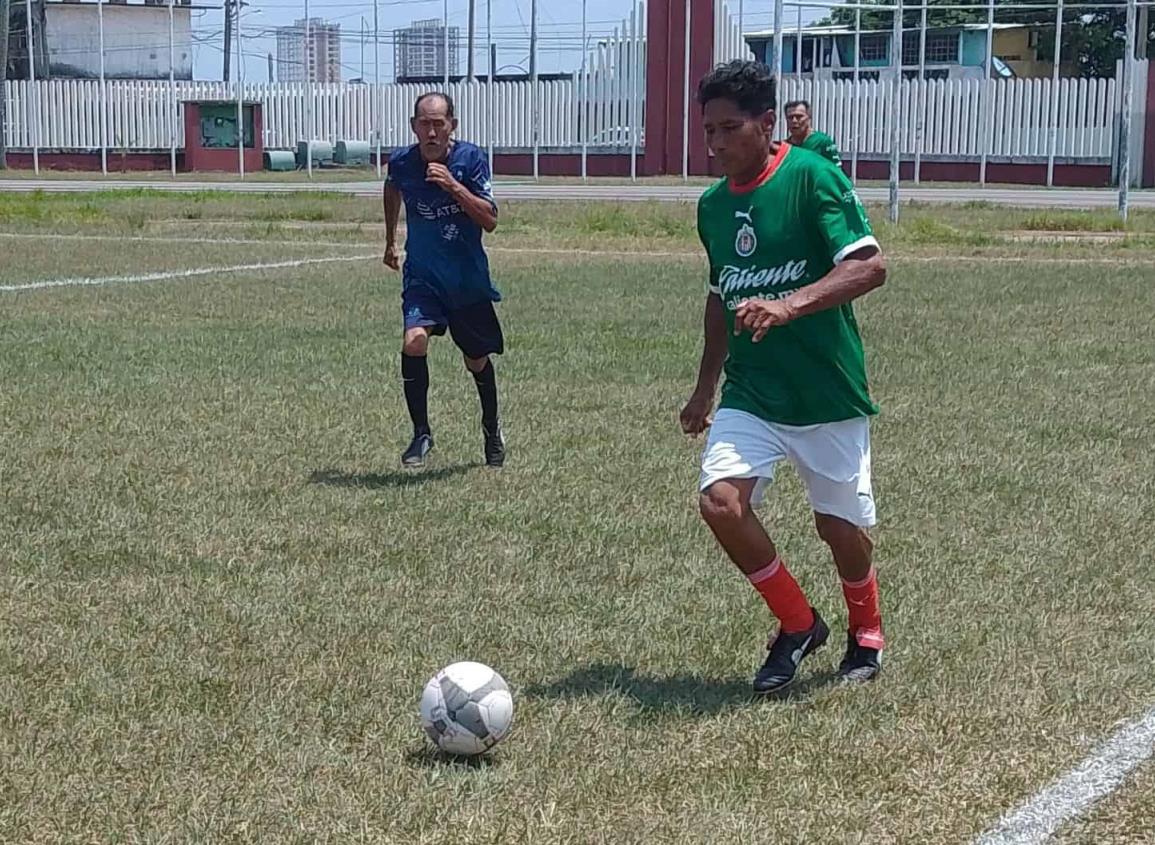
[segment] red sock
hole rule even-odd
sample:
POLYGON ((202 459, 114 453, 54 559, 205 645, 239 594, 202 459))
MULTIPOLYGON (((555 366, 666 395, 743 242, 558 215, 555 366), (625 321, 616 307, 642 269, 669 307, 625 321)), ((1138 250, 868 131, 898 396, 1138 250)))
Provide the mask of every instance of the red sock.
POLYGON ((854 634, 859 645, 869 648, 882 649, 884 644, 877 577, 873 566, 865 578, 857 582, 848 582, 843 579, 842 586, 849 613, 849 628, 854 634))
POLYGON ((809 630, 814 625, 814 616, 810 604, 799 586, 778 556, 764 568, 747 576, 748 580, 763 597, 772 613, 779 619, 781 631, 785 633, 798 633, 809 630))

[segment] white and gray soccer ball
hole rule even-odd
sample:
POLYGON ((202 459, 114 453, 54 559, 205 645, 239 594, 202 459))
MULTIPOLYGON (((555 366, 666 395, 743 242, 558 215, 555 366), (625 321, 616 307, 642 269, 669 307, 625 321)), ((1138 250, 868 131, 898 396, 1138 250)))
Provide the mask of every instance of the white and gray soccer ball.
POLYGON ((423 729, 436 746, 446 753, 462 756, 471 756, 488 752, 508 735, 513 723, 513 700, 506 682, 499 674, 486 665, 474 662, 459 662, 446 667, 429 680, 424 689, 420 704, 420 714, 423 729))

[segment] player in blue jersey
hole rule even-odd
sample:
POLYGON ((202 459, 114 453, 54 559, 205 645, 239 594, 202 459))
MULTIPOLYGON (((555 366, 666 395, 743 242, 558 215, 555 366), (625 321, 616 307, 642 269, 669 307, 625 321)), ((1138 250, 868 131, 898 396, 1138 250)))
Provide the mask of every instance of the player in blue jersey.
POLYGON ((413 439, 401 458, 404 467, 423 467, 433 444, 427 404, 429 375, 426 355, 430 336, 450 333, 476 383, 482 408, 485 464, 499 468, 505 461, 505 445, 500 424, 495 370, 490 356, 504 352, 504 336, 493 304, 502 298, 492 282, 482 234, 496 230, 498 213, 492 192, 487 156, 475 145, 453 139, 458 123, 450 96, 432 92, 417 99, 411 124, 419 143, 391 154, 384 194, 386 229, 385 265, 401 270, 396 235, 402 202, 406 209, 407 233, 402 292, 404 327, 402 370, 405 397, 414 430, 413 439))

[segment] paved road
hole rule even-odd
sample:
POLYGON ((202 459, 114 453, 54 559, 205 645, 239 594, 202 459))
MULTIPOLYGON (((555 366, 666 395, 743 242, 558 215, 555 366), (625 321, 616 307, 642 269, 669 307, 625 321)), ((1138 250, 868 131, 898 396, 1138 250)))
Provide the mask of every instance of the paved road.
MULTIPOLYGON (((0 180, 0 192, 17 191, 71 192, 146 188, 161 191, 217 191, 271 193, 324 191, 364 196, 380 196, 380 182, 355 182, 178 181, 115 179, 85 180, 41 179, 0 180)), ((1025 207, 1090 208, 1115 208, 1118 200, 1117 192, 1110 189, 1052 189, 960 186, 956 188, 905 186, 901 188, 901 200, 940 204, 982 201, 992 204, 1025 207)), ((704 189, 699 186, 631 184, 540 184, 499 181, 495 187, 499 198, 510 200, 546 199, 558 200, 647 201, 694 202, 704 189)), ((864 187, 860 191, 863 200, 869 202, 887 202, 888 192, 885 187, 864 187)), ((1137 208, 1155 208, 1155 192, 1132 192, 1131 205, 1137 208)))

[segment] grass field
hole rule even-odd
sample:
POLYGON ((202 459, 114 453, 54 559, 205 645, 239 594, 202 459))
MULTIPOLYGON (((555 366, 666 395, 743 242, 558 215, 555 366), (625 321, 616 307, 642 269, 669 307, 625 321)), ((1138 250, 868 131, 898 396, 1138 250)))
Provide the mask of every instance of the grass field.
MULTIPOLYGON (((510 349, 499 365, 511 457, 503 472, 484 470, 474 387, 447 342, 435 345, 431 360, 437 460, 421 475, 396 469, 408 432, 398 380, 398 278, 380 268, 375 202, 336 197, 160 196, 0 197, 0 288, 94 278, 102 284, 0 292, 0 842, 966 843, 1092 752, 1118 725, 1155 705, 1155 529, 1155 241, 1155 217, 1140 215, 1110 243, 1048 243, 1007 233, 1111 230, 1104 216, 975 208, 909 209, 903 228, 878 227, 891 259, 891 281, 859 307, 880 415, 874 429, 879 562, 890 641, 886 674, 869 688, 830 684, 838 646, 817 653, 790 697, 754 702, 747 689, 771 623, 758 598, 725 561, 696 515, 697 451, 675 424, 696 369, 704 272, 686 207, 511 205, 492 244, 510 349), (431 754, 417 725, 416 703, 427 676, 454 659, 478 659, 501 670, 515 691, 516 731, 486 763, 462 766, 431 754), (120 277, 364 255, 365 259, 135 282, 120 277)), ((833 569, 811 527, 797 478, 784 471, 762 514, 815 603, 839 627, 845 614, 833 569)), ((1138 843, 1155 840, 1155 764, 1147 763, 1105 802, 1059 832, 1061 842, 1138 843)))

